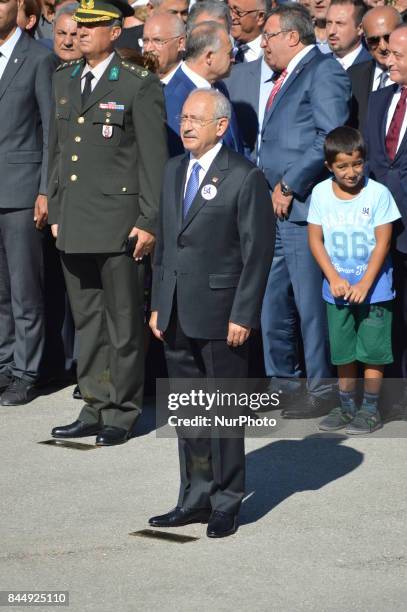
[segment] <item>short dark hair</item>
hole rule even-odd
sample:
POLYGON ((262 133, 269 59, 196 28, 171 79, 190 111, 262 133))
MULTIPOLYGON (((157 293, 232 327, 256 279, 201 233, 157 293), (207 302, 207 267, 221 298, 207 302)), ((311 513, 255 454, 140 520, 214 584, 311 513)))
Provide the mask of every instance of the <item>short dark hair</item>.
POLYGON ((366 154, 365 144, 361 134, 359 131, 351 127, 343 126, 332 130, 327 136, 324 145, 325 161, 331 166, 335 161, 337 155, 341 153, 350 154, 357 150, 365 160, 366 154))
POLYGON ((303 45, 315 44, 316 40, 312 18, 308 10, 300 4, 293 2, 287 2, 289 3, 279 5, 268 13, 266 17, 266 22, 271 16, 275 15, 280 18, 280 23, 283 29, 288 31, 291 30, 298 32, 300 41, 303 45))
POLYGON ((369 10, 362 0, 331 0, 330 6, 339 5, 349 5, 354 6, 354 17, 355 25, 358 26, 360 25, 365 14, 369 10))

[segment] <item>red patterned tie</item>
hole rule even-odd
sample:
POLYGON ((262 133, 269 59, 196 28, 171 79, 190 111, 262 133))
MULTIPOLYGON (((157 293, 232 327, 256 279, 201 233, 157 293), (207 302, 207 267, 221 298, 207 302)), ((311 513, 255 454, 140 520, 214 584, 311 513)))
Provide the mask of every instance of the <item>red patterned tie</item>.
POLYGON ((407 87, 401 87, 401 95, 394 112, 385 140, 386 150, 390 159, 394 160, 396 154, 402 126, 406 111, 407 87))
POLYGON ((266 112, 268 112, 271 107, 273 103, 274 99, 281 88, 287 74, 287 70, 285 68, 281 73, 280 75, 275 82, 268 99, 266 105, 266 112))

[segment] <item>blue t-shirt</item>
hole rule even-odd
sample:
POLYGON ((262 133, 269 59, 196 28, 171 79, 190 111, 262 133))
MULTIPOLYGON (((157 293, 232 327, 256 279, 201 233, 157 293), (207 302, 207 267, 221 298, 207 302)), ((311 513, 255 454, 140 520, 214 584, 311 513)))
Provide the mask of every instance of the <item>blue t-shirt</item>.
MULTIPOLYGON (((365 185, 358 195, 349 200, 338 198, 333 191, 333 179, 331 178, 320 183, 313 189, 308 217, 308 223, 322 226, 324 241, 324 245, 333 265, 340 276, 348 280, 351 285, 358 283, 365 273, 372 251, 376 244, 374 231, 375 227, 392 222, 400 218, 400 213, 390 192, 385 186, 371 179, 366 179, 365 185)), ((371 288, 364 303, 375 303, 394 299, 391 258, 388 256, 381 270, 371 288)), ((328 302, 339 304, 349 304, 341 298, 333 298, 328 282, 325 278, 323 285, 323 299, 328 302)))

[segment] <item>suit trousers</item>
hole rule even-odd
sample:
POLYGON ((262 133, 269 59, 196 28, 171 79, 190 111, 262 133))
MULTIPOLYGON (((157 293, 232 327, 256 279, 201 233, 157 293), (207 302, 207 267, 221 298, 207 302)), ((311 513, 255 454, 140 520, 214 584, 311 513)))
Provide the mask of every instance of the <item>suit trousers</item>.
POLYGON ((71 254, 61 253, 62 265, 78 339, 79 349, 77 364, 77 378, 82 395, 86 403, 79 416, 79 420, 86 423, 102 423, 106 426, 114 426, 130 431, 142 409, 144 372, 144 264, 139 264, 125 254, 71 254))
POLYGON ((394 309, 393 342, 394 356, 395 360, 393 364, 387 368, 390 376, 395 377, 407 378, 407 254, 396 250, 392 250, 392 257, 394 268, 394 282, 396 293, 395 305, 394 309))
MULTIPOLYGON (((222 438, 217 435, 208 438, 202 428, 196 427, 190 437, 184 437, 179 429, 177 430, 180 468, 180 487, 178 505, 185 508, 210 509, 234 514, 238 513, 245 492, 245 471, 244 428, 236 429, 237 437, 222 438)), ((235 348, 227 346, 226 340, 200 340, 187 337, 183 332, 174 307, 169 326, 164 336, 164 346, 169 378, 204 378, 246 378, 248 374, 248 344, 235 348)))
MULTIPOLYGON (((327 325, 325 304, 322 299, 322 274, 312 255, 308 245, 307 222, 297 223, 277 220, 276 239, 274 257, 263 302, 261 320, 265 366, 267 377, 294 379, 306 375, 300 369, 299 348, 299 330, 303 341, 306 374, 309 392, 326 398, 330 391, 328 380, 331 376, 327 325)), ((299 387, 293 382, 287 384, 287 390, 295 391, 299 387)))
POLYGON ((37 380, 44 346, 44 308, 43 291, 44 275, 42 243, 44 238, 42 232, 36 229, 33 220, 33 208, 26 209, 0 209, 0 371, 31 381, 37 380))

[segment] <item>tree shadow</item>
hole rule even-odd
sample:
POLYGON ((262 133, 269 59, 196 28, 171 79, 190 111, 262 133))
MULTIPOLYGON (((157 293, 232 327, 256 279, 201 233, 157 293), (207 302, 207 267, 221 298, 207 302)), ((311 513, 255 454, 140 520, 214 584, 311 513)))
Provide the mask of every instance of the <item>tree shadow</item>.
POLYGON ((363 460, 363 453, 340 444, 348 437, 338 434, 313 434, 301 440, 279 440, 271 443, 266 446, 251 452, 247 456, 247 462, 246 489, 250 495, 242 505, 240 520, 241 525, 253 523, 261 518, 290 496, 298 492, 319 489, 331 482, 348 474, 360 465, 363 460))

